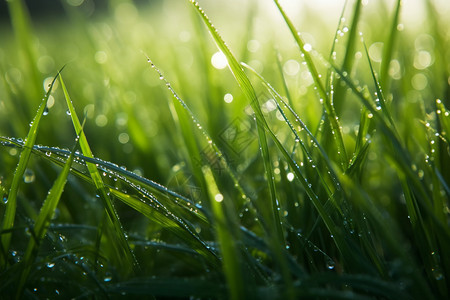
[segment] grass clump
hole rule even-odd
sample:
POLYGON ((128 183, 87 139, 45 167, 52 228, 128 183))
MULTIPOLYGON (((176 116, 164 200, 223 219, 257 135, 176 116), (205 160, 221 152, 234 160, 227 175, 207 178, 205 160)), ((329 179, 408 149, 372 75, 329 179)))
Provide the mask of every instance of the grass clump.
POLYGON ((33 28, 22 1, 8 1, 12 27, 5 31, 10 42, 0 46, 1 87, 0 92, 0 187, 1 205, 0 294, 8 298, 114 298, 151 297, 155 298, 310 299, 444 299, 449 297, 450 254, 449 201, 449 94, 450 62, 448 22, 444 16, 450 7, 438 1, 424 1, 420 16, 425 26, 418 28, 408 19, 412 8, 396 3, 348 1, 330 23, 317 17, 321 14, 305 4, 298 10, 276 0, 268 7, 260 2, 218 2, 214 6, 190 1, 156 2, 146 5, 129 1, 113 1, 100 14, 85 3, 75 7, 73 1, 62 2, 71 26, 60 26, 61 19, 51 20, 33 28), (248 31, 234 29, 229 16, 248 31), (55 68, 67 64, 55 77, 55 68), (84 114, 85 126, 77 117, 84 114))

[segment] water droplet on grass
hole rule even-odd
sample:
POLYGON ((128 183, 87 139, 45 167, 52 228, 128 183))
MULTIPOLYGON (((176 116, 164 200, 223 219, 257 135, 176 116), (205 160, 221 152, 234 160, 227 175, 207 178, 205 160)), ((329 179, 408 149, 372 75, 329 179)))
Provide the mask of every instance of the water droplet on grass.
POLYGON ((25 183, 30 183, 34 182, 35 178, 35 176, 34 171, 30 170, 31 169, 26 169, 23 176, 23 179, 25 183))
POLYGON ((68 109, 66 112, 66 114, 70 116, 71 114, 70 110, 68 109))
POLYGON ((49 262, 46 264, 47 268, 53 268, 55 265, 55 263, 51 262, 49 262))
POLYGON ((335 267, 335 262, 333 260, 329 260, 326 265, 329 270, 333 270, 335 267))

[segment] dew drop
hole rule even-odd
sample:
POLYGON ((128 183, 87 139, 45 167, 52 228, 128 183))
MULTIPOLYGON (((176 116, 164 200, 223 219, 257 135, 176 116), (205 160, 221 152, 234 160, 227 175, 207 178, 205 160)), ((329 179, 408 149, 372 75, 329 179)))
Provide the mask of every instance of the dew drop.
POLYGON ((51 262, 49 262, 46 264, 47 268, 53 268, 55 265, 55 263, 51 262))
POLYGON ((35 178, 35 175, 33 171, 29 169, 26 169, 23 176, 23 179, 25 183, 30 183, 34 182, 35 178))
POLYGON ((335 267, 335 262, 333 260, 329 260, 326 265, 326 266, 329 270, 333 270, 335 267))
POLYGON ((46 106, 44 110, 43 115, 45 116, 49 114, 49 108, 46 106))
POLYGON ((66 112, 66 114, 70 116, 71 114, 70 110, 68 109, 66 112))

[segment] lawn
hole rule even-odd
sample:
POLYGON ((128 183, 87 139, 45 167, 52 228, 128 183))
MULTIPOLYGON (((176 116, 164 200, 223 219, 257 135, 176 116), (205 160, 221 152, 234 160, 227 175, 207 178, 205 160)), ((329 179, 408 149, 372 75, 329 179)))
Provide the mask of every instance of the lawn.
POLYGON ((450 5, 446 0, 372 1, 365 0, 335 1, 238 1, 186 0, 130 1, 61 0, 52 4, 11 0, 3 3, 0 24, 0 251, 0 299, 447 299, 450 295, 450 19, 450 5))

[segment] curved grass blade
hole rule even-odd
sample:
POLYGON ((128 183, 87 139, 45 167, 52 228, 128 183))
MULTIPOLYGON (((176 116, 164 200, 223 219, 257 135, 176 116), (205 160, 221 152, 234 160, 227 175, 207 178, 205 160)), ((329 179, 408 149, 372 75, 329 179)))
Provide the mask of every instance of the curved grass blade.
MULTIPOLYGON (((166 197, 171 196, 176 200, 180 200, 184 203, 182 207, 189 207, 189 212, 194 214, 203 222, 207 222, 205 209, 190 199, 183 196, 173 191, 162 185, 148 179, 140 176, 113 163, 96 158, 85 156, 78 152, 75 152, 75 156, 80 164, 84 164, 87 162, 94 164, 101 170, 124 181, 129 186, 136 190, 145 194, 149 194, 144 189, 149 189, 166 197), (197 213, 190 211, 190 207, 194 207, 201 213, 197 213)), ((43 158, 63 166, 64 162, 61 158, 66 158, 70 154, 69 150, 39 145, 35 145, 32 151, 43 158)), ((6 146, 23 147, 23 143, 14 139, 4 137, 0 137, 0 142, 6 146)), ((84 180, 93 184, 92 179, 83 173, 78 172, 78 176, 84 180)), ((74 167, 72 172, 77 172, 74 167)))
MULTIPOLYGON (((157 222, 167 229, 173 232, 204 257, 207 257, 212 265, 217 265, 218 263, 214 252, 203 242, 189 225, 180 215, 176 215, 150 193, 144 189, 129 181, 123 174, 119 174, 119 172, 130 172, 123 169, 119 168, 113 174, 119 179, 124 181, 127 186, 134 189, 140 194, 140 199, 119 191, 112 187, 105 185, 109 195, 113 195, 126 204, 150 219, 157 222)), ((66 154, 68 150, 58 149, 54 152, 51 152, 53 148, 36 146, 33 151, 40 156, 57 164, 62 164, 62 162, 54 157, 54 155, 47 155, 50 153, 66 154)), ((75 152, 75 157, 83 157, 84 160, 93 164, 101 164, 111 166, 111 163, 107 164, 103 161, 93 158, 84 157, 80 153, 75 152)), ((92 178, 76 170, 76 168, 72 168, 72 172, 77 176, 94 185, 92 178)), ((190 217, 194 216, 200 221, 206 224, 207 220, 204 216, 194 211, 189 210, 190 217)), ((191 201, 173 192, 179 199, 185 199, 191 203, 191 201)), ((164 187, 163 191, 166 193, 170 190, 164 187)), ((195 208, 203 209, 199 205, 195 208)), ((17 143, 15 145, 20 147, 21 145, 17 143)), ((5 139, 0 137, 0 141, 5 139)), ((159 184, 158 187, 163 187, 159 184)), ((138 175, 131 173, 138 177, 138 175)))
POLYGON ((429 197, 432 193, 428 190, 427 186, 421 181, 411 168, 412 164, 409 152, 404 147, 396 131, 389 125, 389 121, 387 121, 385 115, 378 110, 376 108, 362 91, 362 89, 354 84, 348 75, 338 68, 333 64, 331 64, 332 68, 341 76, 343 80, 359 99, 368 110, 372 113, 374 118, 378 121, 377 123, 380 127, 386 138, 391 144, 393 148, 388 154, 392 157, 391 161, 398 169, 408 181, 407 186, 411 188, 411 189, 417 197, 418 204, 423 211, 432 219, 434 224, 450 239, 450 229, 445 224, 445 222, 441 222, 432 211, 432 209, 428 201, 429 197))
MULTIPOLYGON (((175 197, 189 203, 193 203, 191 200, 179 195, 163 186, 142 177, 109 162, 104 161, 97 158, 92 158, 86 157, 75 151, 75 157, 83 159, 80 163, 87 161, 98 165, 104 171, 114 170, 113 174, 117 175, 120 172, 130 180, 134 180, 140 184, 146 185, 150 184, 166 194, 170 193, 175 197)), ((64 161, 58 157, 66 157, 70 152, 64 149, 35 145, 33 149, 33 153, 58 165, 63 165, 64 161)), ((260 238, 244 227, 240 226, 240 230, 243 237, 247 244, 266 253, 270 252, 269 246, 260 238)), ((124 194, 108 186, 112 193, 116 193, 125 197, 124 199, 118 199, 126 203, 132 203, 131 207, 137 207, 150 206, 144 210, 144 215, 151 217, 149 208, 156 209, 148 204, 147 202, 134 198, 128 194, 124 194)), ((300 277, 306 276, 305 274, 296 263, 294 259, 289 256, 289 268, 300 277)), ((24 144, 10 138, 0 137, 0 141, 3 145, 8 146, 23 147, 24 144)), ((78 177, 92 184, 93 183, 91 178, 73 167, 71 172, 78 177)), ((165 207, 149 194, 141 189, 139 189, 143 198, 150 198, 162 208, 165 207)), ((196 205, 195 208, 202 212, 203 207, 196 205)), ((157 212, 167 217, 164 211, 161 210, 157 212)), ((134 182, 124 181, 132 187, 134 182)), ((187 231, 193 233, 192 229, 187 231)), ((182 228, 184 231, 184 223, 182 228)), ((191 215, 194 212, 190 211, 191 215)))
POLYGON ((37 218, 33 229, 32 230, 33 233, 30 238, 23 260, 23 270, 20 277, 16 297, 16 299, 21 298, 25 284, 30 272, 38 251, 39 250, 39 246, 46 233, 52 217, 58 204, 64 189, 74 157, 74 153, 79 140, 77 136, 75 147, 74 146, 68 159, 62 171, 57 178, 49 192, 47 197, 44 202, 37 218))
POLYGON ((266 221, 269 221, 271 225, 271 238, 275 239, 274 248, 274 252, 280 265, 284 280, 287 286, 287 293, 290 298, 294 298, 291 279, 287 269, 285 258, 282 255, 282 249, 284 249, 286 244, 279 214, 279 204, 276 198, 276 192, 271 161, 267 141, 265 130, 268 126, 260 108, 256 94, 250 81, 242 68, 220 35, 203 10, 195 0, 189 0, 197 11, 207 27, 220 51, 224 54, 228 61, 228 65, 240 88, 245 96, 248 100, 255 114, 258 137, 265 173, 267 178, 270 198, 271 216, 266 217, 266 221))
POLYGON ((191 0, 191 2, 199 13, 211 34, 217 46, 227 58, 230 69, 245 96, 249 101, 254 111, 257 120, 258 136, 260 144, 262 156, 269 185, 269 191, 271 196, 273 215, 273 221, 278 237, 282 240, 283 233, 280 222, 280 218, 278 212, 278 204, 276 203, 275 186, 273 182, 271 166, 268 149, 266 137, 263 127, 267 127, 267 125, 258 102, 256 94, 247 76, 215 28, 197 2, 191 0))
MULTIPOLYGON (((196 252, 208 262, 212 266, 216 268, 219 266, 219 262, 214 252, 196 235, 182 219, 166 211, 164 214, 155 209, 143 199, 138 199, 132 196, 119 191, 113 188, 109 188, 109 193, 113 195, 123 202, 151 220, 157 222, 167 229, 171 231, 184 241, 196 252), (153 213, 156 211, 157 214, 153 213)), ((154 198, 150 200, 154 200, 154 198)))
MULTIPOLYGON (((117 251, 119 252, 118 257, 125 268, 136 271, 139 267, 139 265, 126 239, 125 233, 111 199, 107 193, 107 189, 104 184, 101 176, 95 164, 90 163, 86 163, 88 169, 91 177, 102 200, 110 221, 113 226, 118 241, 118 245, 116 245, 117 251)), ((83 130, 63 80, 62 76, 58 76, 60 81, 73 123, 75 131, 80 133, 80 147, 83 153, 87 157, 93 157, 93 155, 83 130)))
MULTIPOLYGON (((323 148, 305 124, 294 110, 289 104, 285 102, 281 96, 264 77, 253 69, 253 68, 244 63, 240 63, 258 77, 266 88, 267 88, 274 98, 278 109, 288 126, 295 136, 295 140, 300 142, 303 151, 308 159, 313 165, 317 165, 313 159, 311 154, 307 149, 305 144, 301 141, 296 130, 294 128, 291 123, 286 116, 283 109, 279 102, 289 110, 295 118, 295 120, 311 139, 315 146, 317 146, 322 156, 321 157, 326 163, 331 173, 332 178, 337 188, 339 188, 339 184, 333 167, 331 161, 323 148)), ((320 171, 316 169, 319 176, 323 179, 320 171)))
POLYGON ((377 94, 376 94, 378 98, 375 101, 376 106, 377 110, 381 109, 384 114, 389 122, 394 132, 397 132, 394 121, 393 120, 389 110, 386 105, 386 101, 383 93, 382 90, 380 82, 378 81, 373 68, 366 45, 364 43, 364 47, 368 61, 371 73, 373 79, 377 94))
MULTIPOLYGON (((368 219, 376 224, 375 228, 380 228, 378 232, 379 232, 389 248, 401 261, 404 266, 409 266, 408 271, 404 270, 404 272, 408 272, 407 276, 413 278, 414 282, 411 285, 411 290, 418 298, 425 299, 434 299, 430 291, 429 287, 424 280, 422 273, 422 267, 416 264, 415 260, 411 258, 407 251, 408 251, 396 222, 390 218, 383 216, 383 213, 364 191, 355 180, 351 179, 348 175, 342 174, 341 179, 344 189, 348 193, 352 193, 355 204, 362 208, 360 209, 366 213, 367 213, 368 219)), ((383 264, 382 260, 378 264, 384 265, 383 264)))
MULTIPOLYGON (((348 38, 347 43, 345 48, 345 52, 342 64, 342 70, 350 72, 353 64, 354 58, 354 54, 356 46, 357 28, 361 14, 362 0, 357 0, 354 7, 352 22, 348 34, 348 38)), ((332 95, 333 99, 333 103, 337 113, 339 113, 343 106, 345 98, 346 89, 340 84, 340 81, 337 77, 334 84, 333 82, 334 92, 332 95)), ((331 52, 331 60, 336 53, 334 52, 336 39, 337 39, 339 30, 337 30, 335 36, 331 52)), ((338 27, 339 29, 341 24, 344 12, 346 7, 347 2, 346 0, 342 13, 338 27)))
MULTIPOLYGON (((40 123, 41 118, 46 108, 47 103, 55 82, 58 76, 64 67, 62 67, 53 79, 46 94, 42 100, 40 105, 33 120, 30 124, 30 129, 24 143, 23 149, 20 155, 19 161, 13 178, 7 200, 5 212, 1 226, 1 231, 11 229, 14 225, 15 216, 17 204, 17 198, 18 190, 28 163, 32 149, 36 139, 40 123)), ((1 249, 5 252, 0 255, 0 266, 4 266, 6 262, 6 255, 10 245, 11 237, 11 233, 7 233, 1 236, 1 249)))
POLYGON ((309 53, 310 49, 306 47, 299 33, 281 6, 278 0, 274 0, 274 1, 284 20, 288 26, 298 46, 307 65, 313 79, 315 86, 317 89, 319 96, 323 100, 328 118, 332 128, 332 134, 335 139, 338 152, 341 163, 341 166, 345 169, 348 164, 347 156, 340 125, 334 108, 331 102, 331 99, 327 93, 318 73, 317 69, 309 53))
MULTIPOLYGON (((239 193, 241 198, 247 201, 253 200, 248 195, 238 180, 235 174, 228 163, 225 155, 220 149, 195 116, 189 107, 179 95, 176 92, 168 80, 164 77, 162 73, 159 69, 151 60, 147 55, 147 60, 150 64, 153 69, 158 73, 160 77, 164 82, 166 86, 173 96, 178 102, 191 119, 193 124, 200 130, 208 145, 212 149, 221 165, 224 169, 229 175, 233 182, 239 193)), ((184 138, 187 140, 187 146, 192 148, 190 151, 192 156, 197 157, 197 161, 193 162, 194 166, 198 166, 202 164, 201 159, 199 159, 198 150, 197 152, 193 151, 198 147, 195 145, 190 145, 192 138, 188 139, 184 138)), ((180 111, 176 114, 180 116, 180 117, 185 115, 180 111)), ((184 133, 186 137, 193 136, 189 133, 184 133)), ((188 122, 184 122, 188 128, 189 127, 187 123, 188 122)), ((204 176, 201 174, 200 178, 204 176)))

